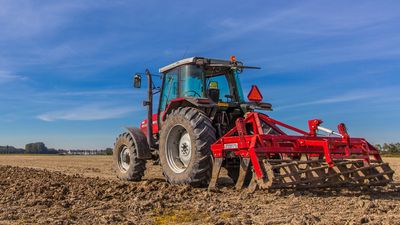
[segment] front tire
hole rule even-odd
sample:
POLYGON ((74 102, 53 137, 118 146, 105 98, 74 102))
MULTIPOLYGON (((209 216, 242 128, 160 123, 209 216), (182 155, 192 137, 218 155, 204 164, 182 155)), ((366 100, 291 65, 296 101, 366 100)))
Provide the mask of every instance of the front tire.
MULTIPOLYGON (((126 132, 118 136, 113 151, 113 159, 114 169, 116 173, 117 177, 123 180, 134 181, 140 181, 144 175, 146 160, 140 159, 137 158, 137 148, 146 147, 147 144, 139 141, 134 140, 130 133, 126 132)), ((134 132, 140 132, 142 131, 134 130, 134 132)), ((143 135, 145 134, 139 133, 143 135)))
POLYGON ((215 142, 215 130, 212 126, 210 119, 200 110, 188 107, 186 108, 179 108, 175 110, 169 115, 164 124, 161 132, 160 141, 160 160, 164 176, 169 183, 176 184, 189 184, 193 186, 203 186, 207 185, 211 177, 212 165, 212 154, 210 148, 211 144, 215 142))

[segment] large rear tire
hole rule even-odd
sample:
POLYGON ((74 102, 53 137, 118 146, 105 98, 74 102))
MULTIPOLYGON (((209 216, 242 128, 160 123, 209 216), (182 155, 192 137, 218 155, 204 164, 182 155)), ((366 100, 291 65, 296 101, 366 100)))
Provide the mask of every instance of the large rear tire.
MULTIPOLYGON (((117 177, 123 180, 134 181, 140 181, 144 175, 146 160, 140 159, 137 158, 137 148, 147 148, 147 143, 142 141, 147 139, 136 140, 132 137, 130 133, 126 132, 118 136, 113 151, 113 159, 114 167, 117 177)), ((140 130, 136 129, 132 131, 135 132, 139 135, 144 135, 140 130)))
POLYGON ((212 126, 211 121, 201 110, 189 107, 184 108, 179 108, 173 111, 166 120, 162 128, 160 139, 160 160, 164 176, 168 182, 175 184, 189 184, 197 187, 206 185, 210 182, 212 167, 212 154, 210 148, 211 144, 215 142, 215 130, 212 126))

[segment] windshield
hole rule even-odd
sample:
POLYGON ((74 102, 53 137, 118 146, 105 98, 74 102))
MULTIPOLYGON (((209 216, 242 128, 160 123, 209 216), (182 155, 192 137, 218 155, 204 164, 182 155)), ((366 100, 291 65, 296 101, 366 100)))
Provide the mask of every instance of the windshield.
POLYGON ((195 97, 200 98, 204 97, 203 82, 203 71, 201 67, 200 66, 192 65, 185 65, 181 67, 180 82, 181 82, 180 89, 180 96, 183 97, 195 97))
POLYGON ((205 69, 201 66, 197 65, 185 65, 181 67, 179 78, 180 83, 179 96, 182 97, 186 97, 209 98, 216 102, 243 102, 244 99, 238 73, 234 72, 230 69, 214 67, 209 67, 205 69))
POLYGON ((162 91, 160 105, 161 110, 164 110, 171 100, 181 97, 208 98, 216 103, 221 102, 244 102, 242 90, 238 74, 229 68, 219 67, 205 67, 198 65, 183 65, 167 72, 164 76, 163 90, 162 91))

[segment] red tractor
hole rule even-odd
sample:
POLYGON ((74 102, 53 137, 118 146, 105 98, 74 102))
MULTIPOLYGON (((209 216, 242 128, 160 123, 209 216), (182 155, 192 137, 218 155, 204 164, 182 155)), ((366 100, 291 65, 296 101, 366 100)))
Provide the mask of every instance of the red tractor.
MULTIPOLYGON (((245 66, 233 57, 229 60, 214 59, 199 57, 193 57, 178 61, 160 69, 162 81, 161 88, 155 88, 150 72, 146 70, 148 82, 148 98, 144 103, 148 110, 148 117, 140 124, 140 128, 129 128, 117 138, 113 152, 115 169, 118 177, 125 180, 139 181, 143 177, 147 160, 153 160, 161 164, 163 173, 167 181, 174 184, 189 184, 193 186, 208 186, 215 189, 221 167, 225 168, 229 176, 236 184, 236 189, 248 186, 252 189, 258 188, 291 188, 354 185, 384 185, 392 181, 394 172, 387 164, 383 162, 377 149, 362 138, 350 138, 344 124, 339 124, 337 132, 321 126, 322 121, 317 119, 308 121, 309 131, 299 129, 273 119, 258 111, 271 110, 271 104, 262 102, 263 97, 257 86, 253 85, 246 99, 243 95, 239 75, 245 69, 260 69, 256 67, 245 66), (155 93, 160 93, 157 112, 153 114, 153 97, 155 93), (290 136, 282 128, 299 134, 290 136)), ((139 88, 141 84, 141 75, 137 74, 134 78, 134 87, 139 88)))

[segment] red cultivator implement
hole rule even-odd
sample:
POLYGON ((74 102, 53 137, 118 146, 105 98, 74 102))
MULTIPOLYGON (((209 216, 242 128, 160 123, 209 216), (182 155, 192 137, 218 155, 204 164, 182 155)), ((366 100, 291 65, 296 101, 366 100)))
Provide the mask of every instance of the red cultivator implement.
POLYGON ((365 185, 369 186, 378 185, 384 185, 392 181, 393 172, 387 163, 383 163, 378 150, 362 138, 350 138, 344 124, 338 124, 338 133, 320 126, 322 120, 309 120, 309 132, 304 131, 273 119, 264 114, 253 112, 246 115, 244 119, 239 117, 236 121, 236 126, 227 133, 211 146, 214 157, 213 175, 209 187, 215 188, 221 167, 225 159, 232 157, 240 157, 240 167, 236 187, 239 189, 250 183, 250 188, 299 188, 304 187, 308 188, 353 185, 365 185), (285 134, 279 126, 300 134, 296 136, 285 134), (325 132, 328 136, 318 135, 318 131, 325 132))

